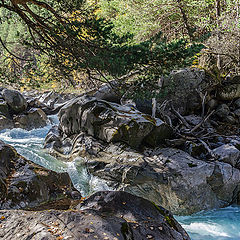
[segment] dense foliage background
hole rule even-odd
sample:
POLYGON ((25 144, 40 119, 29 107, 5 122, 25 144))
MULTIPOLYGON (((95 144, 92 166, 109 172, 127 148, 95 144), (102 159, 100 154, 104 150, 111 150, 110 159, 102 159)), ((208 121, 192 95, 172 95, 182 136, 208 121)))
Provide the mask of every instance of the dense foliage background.
POLYGON ((135 86, 139 86, 152 92, 152 89, 158 88, 159 80, 163 75, 168 74, 171 70, 191 65, 206 69, 218 82, 229 74, 234 75, 239 74, 240 68, 240 47, 239 14, 240 4, 237 0, 155 0, 151 1, 135 0, 94 0, 80 1, 76 0, 66 1, 60 0, 56 1, 46 0, 42 2, 22 0, 1 0, 0 5, 0 35, 2 44, 0 50, 0 82, 7 84, 15 84, 18 88, 37 87, 49 87, 66 89, 66 87, 85 88, 92 88, 100 83, 115 79, 119 79, 124 85, 130 83, 135 86))

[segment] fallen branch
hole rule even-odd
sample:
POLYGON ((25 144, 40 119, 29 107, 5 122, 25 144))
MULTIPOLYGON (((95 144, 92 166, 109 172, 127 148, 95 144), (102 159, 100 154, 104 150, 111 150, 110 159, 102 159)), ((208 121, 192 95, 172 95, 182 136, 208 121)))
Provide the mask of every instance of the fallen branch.
POLYGON ((181 116, 181 114, 177 111, 175 109, 171 103, 170 105, 173 112, 184 125, 189 129, 191 129, 190 125, 189 125, 183 116, 181 116))
POLYGON ((192 133, 202 126, 202 124, 204 124, 215 112, 215 110, 212 111, 198 124, 189 132, 192 133))
POLYGON ((212 150, 210 149, 206 142, 205 143, 202 139, 198 138, 196 139, 201 142, 204 147, 208 152, 213 159, 216 160, 216 157, 212 150))

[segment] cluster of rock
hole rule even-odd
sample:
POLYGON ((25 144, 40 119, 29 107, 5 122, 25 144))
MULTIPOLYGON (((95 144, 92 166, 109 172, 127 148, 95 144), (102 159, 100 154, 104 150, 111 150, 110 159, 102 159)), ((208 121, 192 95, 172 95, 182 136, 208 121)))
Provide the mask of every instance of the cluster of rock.
POLYGON ((0 238, 4 240, 25 239, 115 239, 139 239, 143 237, 146 239, 169 239, 190 240, 187 234, 168 211, 144 199, 122 192, 99 192, 91 196, 84 201, 81 197, 81 194, 73 187, 70 179, 67 173, 57 173, 46 169, 20 156, 13 147, 12 147, 0 141, 0 238))
POLYGON ((51 129, 45 139, 45 147, 53 155, 67 161, 80 156, 91 174, 107 183, 116 192, 98 192, 79 205, 80 195, 72 185, 68 175, 47 170, 19 156, 13 148, 0 142, 0 186, 1 190, 0 201, 0 225, 5 227, 0 229, 0 236, 4 239, 11 239, 18 232, 28 239, 32 237, 54 239, 95 239, 189 239, 186 233, 162 206, 175 214, 190 214, 203 210, 227 206, 234 203, 240 204, 240 139, 239 135, 240 111, 240 83, 237 79, 216 90, 209 89, 209 80, 203 71, 192 69, 185 69, 174 72, 161 83, 162 90, 168 89, 168 95, 158 102, 156 114, 158 118, 151 117, 152 105, 151 100, 128 101, 114 92, 112 86, 106 85, 97 91, 79 96, 60 95, 50 92, 37 97, 35 93, 25 93, 24 96, 15 91, 0 88, 0 130, 4 128, 20 127, 28 129, 44 126, 48 114, 54 114, 58 112, 59 124, 51 129), (40 212, 11 211, 6 209, 44 210, 50 208, 55 210, 40 212), (28 226, 29 219, 32 223, 30 230, 23 226, 28 226), (38 124, 39 119, 44 119, 44 124, 38 124), (73 208, 65 212, 56 210, 73 208), (19 230, 19 218, 23 227, 19 230), (35 117, 30 117, 32 112, 35 117))
MULTIPOLYGON (((203 210, 227 206, 233 203, 240 203, 240 156, 239 152, 240 140, 238 133, 230 136, 220 135, 218 126, 226 126, 226 121, 221 118, 219 109, 222 104, 230 105, 232 101, 235 109, 239 100, 229 101, 219 98, 215 99, 210 96, 212 92, 205 95, 199 94, 207 90, 207 80, 203 71, 199 71, 186 69, 173 73, 162 86, 175 85, 174 92, 171 88, 167 98, 172 98, 172 109, 178 109, 168 115, 172 120, 169 124, 157 118, 153 118, 145 113, 139 111, 137 105, 130 106, 104 100, 107 95, 109 100, 109 87, 107 93, 96 97, 82 96, 71 101, 59 111, 59 126, 52 129, 46 137, 45 146, 51 153, 68 161, 77 156, 83 157, 91 174, 107 181, 110 187, 117 190, 123 190, 145 198, 170 210, 176 214, 189 214, 203 210), (206 114, 213 111, 207 119, 195 114, 203 109, 203 99, 206 114), (172 130, 178 125, 177 131, 172 130), (176 97, 173 96, 175 90, 176 97), (210 104, 215 101, 215 105, 210 104), (177 112, 177 116, 172 115, 177 112), (202 135, 206 138, 201 139, 202 135)), ((170 107, 165 109, 165 115, 171 111, 170 107)), ((240 123, 237 117, 235 124, 240 123)))
POLYGON ((0 130, 7 129, 18 128, 22 128, 28 130, 36 128, 40 128, 46 126, 49 122, 47 115, 51 115, 56 114, 63 105, 69 100, 76 96, 73 94, 60 94, 53 92, 48 92, 41 94, 35 91, 21 93, 18 91, 4 88, 0 88, 0 130))
POLYGON ((27 100, 20 92, 13 90, 5 89, 1 89, 0 92, 0 130, 6 129, 17 128, 21 128, 29 130, 35 128, 44 127, 47 123, 47 117, 44 111, 40 107, 32 106, 27 100))

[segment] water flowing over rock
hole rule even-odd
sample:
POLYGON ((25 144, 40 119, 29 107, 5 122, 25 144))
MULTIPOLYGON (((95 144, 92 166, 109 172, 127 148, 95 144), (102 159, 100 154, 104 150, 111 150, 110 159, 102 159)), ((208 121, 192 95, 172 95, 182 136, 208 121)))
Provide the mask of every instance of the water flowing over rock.
MULTIPOLYGON (((114 189, 120 189, 129 192, 147 199, 170 210, 175 214, 189 214, 203 210, 226 206, 238 201, 240 181, 240 171, 229 164, 224 162, 208 162, 194 158, 185 152, 174 148, 152 149, 147 149, 141 153, 123 144, 108 144, 87 136, 82 133, 80 136, 75 135, 74 145, 71 147, 71 139, 68 142, 69 155, 59 154, 69 160, 75 153, 78 156, 85 157, 86 163, 90 173, 95 176, 108 182, 109 186, 114 189)), ((62 152, 55 145, 55 153, 62 152)))
POLYGON ((144 199, 122 192, 98 192, 83 202, 77 209, 62 212, 58 211, 24 212, 26 211, 0 211, 1 224, 0 233, 1 240, 18 240, 20 235, 24 239, 30 239, 34 237, 36 239, 79 239, 83 240, 88 239, 134 240, 139 239, 178 240, 190 240, 188 235, 172 216, 168 211, 144 199))
MULTIPOLYGON (((49 208, 58 209, 68 209, 72 203, 73 199, 72 196, 72 192, 77 192, 72 185, 70 177, 67 173, 57 173, 46 169, 18 155, 15 149, 9 145, 7 145, 0 141, 0 209, 51 209, 49 208)), ((78 193, 78 197, 81 198, 80 193, 78 193)))
POLYGON ((159 119, 154 119, 149 116, 127 106, 123 106, 97 99, 93 97, 84 96, 74 100, 62 108, 59 113, 60 126, 61 130, 65 136, 69 136, 83 132, 87 133, 89 135, 106 142, 124 142, 133 147, 133 148, 137 148, 144 142, 153 146, 157 145, 167 138, 170 138, 173 130, 165 123, 159 119))

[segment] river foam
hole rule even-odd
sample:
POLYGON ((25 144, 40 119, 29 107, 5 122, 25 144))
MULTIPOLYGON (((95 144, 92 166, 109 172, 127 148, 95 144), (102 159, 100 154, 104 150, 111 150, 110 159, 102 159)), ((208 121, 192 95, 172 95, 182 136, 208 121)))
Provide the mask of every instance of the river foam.
MULTIPOLYGON (((22 155, 28 159, 40 165, 57 172, 68 172, 76 189, 80 191, 83 196, 87 196, 93 192, 100 190, 109 190, 109 189, 106 183, 94 177, 89 174, 82 158, 77 158, 71 162, 63 162, 49 155, 43 148, 44 139, 52 125, 59 123, 56 116, 50 116, 51 124, 43 128, 28 131, 21 129, 4 130, 0 132, 0 139, 11 145, 22 155)), ((231 206, 227 208, 198 213, 190 216, 174 216, 189 234, 192 240, 240 240, 240 207, 231 206)))
POLYGON ((64 162, 57 159, 49 155, 43 147, 44 140, 47 134, 50 129, 54 124, 58 124, 57 116, 50 116, 51 124, 45 127, 28 131, 20 128, 8 129, 0 131, 0 140, 4 141, 5 143, 9 144, 15 148, 19 154, 23 156, 27 159, 32 161, 48 169, 58 172, 68 172, 69 175, 76 189, 80 191, 83 196, 86 196, 98 190, 109 190, 107 184, 103 181, 99 181, 89 174, 82 158, 77 158, 70 162, 64 162))
POLYGON ((218 209, 208 211, 200 212, 196 214, 189 216, 176 216, 176 218, 183 227, 189 234, 192 240, 204 240, 202 239, 211 240, 240 240, 240 206, 230 206, 226 208, 218 209))

